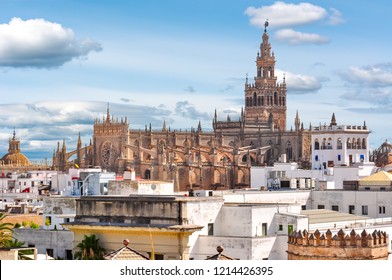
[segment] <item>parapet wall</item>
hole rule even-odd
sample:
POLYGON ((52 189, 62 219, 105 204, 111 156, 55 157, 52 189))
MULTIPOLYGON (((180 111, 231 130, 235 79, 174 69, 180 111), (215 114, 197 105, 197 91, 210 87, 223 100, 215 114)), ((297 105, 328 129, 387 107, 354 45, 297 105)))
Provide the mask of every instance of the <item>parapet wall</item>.
POLYGON ((388 257, 388 249, 389 237, 387 233, 385 232, 374 230, 374 233, 368 233, 364 229, 361 234, 360 234, 353 230, 347 235, 342 229, 334 235, 329 229, 325 233, 321 233, 317 230, 313 233, 308 233, 306 230, 302 231, 301 230, 292 232, 289 236, 288 241, 288 259, 291 260, 372 260, 379 259, 386 260, 388 257))

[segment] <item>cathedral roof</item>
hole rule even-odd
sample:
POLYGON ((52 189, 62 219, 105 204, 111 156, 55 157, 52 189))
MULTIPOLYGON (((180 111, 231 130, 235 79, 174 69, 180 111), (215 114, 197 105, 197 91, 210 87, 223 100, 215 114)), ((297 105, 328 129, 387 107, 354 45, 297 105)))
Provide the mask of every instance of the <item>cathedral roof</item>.
POLYGON ((21 153, 20 148, 20 142, 16 137, 15 128, 13 132, 13 136, 9 141, 9 146, 8 153, 4 155, 1 159, 2 163, 8 165, 13 165, 26 166, 30 165, 30 163, 28 159, 25 155, 21 153))
POLYGON ((19 165, 26 166, 30 164, 28 158, 23 154, 19 152, 15 153, 8 153, 4 155, 1 159, 1 162, 2 160, 4 164, 9 165, 19 165))

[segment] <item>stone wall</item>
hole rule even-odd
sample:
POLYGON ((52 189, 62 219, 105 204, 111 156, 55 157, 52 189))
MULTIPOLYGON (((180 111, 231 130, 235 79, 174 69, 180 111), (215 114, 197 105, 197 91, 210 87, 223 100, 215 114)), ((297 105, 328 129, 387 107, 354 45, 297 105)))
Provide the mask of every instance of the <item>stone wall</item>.
POLYGON ((376 259, 384 260, 388 259, 388 249, 389 237, 387 233, 375 230, 371 234, 363 230, 360 234, 353 230, 347 235, 342 229, 334 235, 329 229, 324 234, 317 230, 313 233, 309 233, 305 230, 294 231, 289 235, 288 242, 288 259, 291 260, 378 260, 376 259))

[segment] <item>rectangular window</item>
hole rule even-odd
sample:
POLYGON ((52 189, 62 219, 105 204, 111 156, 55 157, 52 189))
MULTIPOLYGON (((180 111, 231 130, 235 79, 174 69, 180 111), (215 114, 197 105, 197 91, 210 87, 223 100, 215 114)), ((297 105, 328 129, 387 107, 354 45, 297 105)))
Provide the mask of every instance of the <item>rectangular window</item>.
POLYGON ((262 223, 262 236, 267 236, 267 227, 268 229, 267 223, 262 223))
POLYGON ((341 155, 338 155, 338 161, 341 161, 341 155))
MULTIPOLYGON (((154 254, 154 260, 164 260, 164 255, 162 254, 154 254)), ((150 252, 148 252, 149 257, 151 260, 152 256, 152 253, 150 252)))
POLYGON ((213 223, 209 223, 208 226, 208 235, 210 236, 214 235, 214 230, 213 223))
POLYGON ((362 215, 368 215, 368 206, 367 205, 363 205, 362 208, 362 215))
POLYGON ((316 209, 325 209, 325 206, 323 205, 318 205, 318 208, 316 209))
POLYGON ((46 254, 51 257, 54 257, 54 250, 50 248, 51 249, 46 249, 46 254))
POLYGON ((386 209, 385 206, 379 206, 379 214, 385 214, 386 213, 386 209))
POLYGON ((293 231, 293 225, 290 225, 289 223, 288 228, 288 234, 291 234, 293 231))
POLYGON ((337 205, 332 205, 332 210, 335 211, 339 211, 339 206, 337 205))
POLYGON ((283 225, 280 224, 279 227, 279 231, 283 231, 283 225))
POLYGON ((355 206, 353 205, 349 205, 349 214, 355 214, 355 206))
POLYGON ((72 260, 73 258, 72 250, 65 250, 65 256, 66 260, 72 260))
POLYGON ((306 210, 306 205, 301 205, 301 210, 306 210))

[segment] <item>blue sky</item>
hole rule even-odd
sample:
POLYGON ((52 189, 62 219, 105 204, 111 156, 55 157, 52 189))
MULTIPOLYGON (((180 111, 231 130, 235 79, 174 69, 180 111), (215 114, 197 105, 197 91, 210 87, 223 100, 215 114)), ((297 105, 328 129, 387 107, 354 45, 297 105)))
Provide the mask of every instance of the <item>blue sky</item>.
POLYGON ((6 154, 14 126, 24 153, 33 161, 51 157, 58 141, 65 139, 69 150, 74 149, 79 131, 85 144, 91 139, 94 118, 103 118, 108 102, 112 114, 117 117, 127 116, 131 128, 142 128, 151 123, 153 128, 160 129, 164 120, 173 129, 190 129, 200 122, 205 130, 210 129, 215 108, 223 120, 229 113, 234 120, 244 104, 244 83, 247 73, 251 79, 255 74, 255 58, 259 48, 265 19, 269 20, 268 34, 277 60, 276 67, 279 81, 285 73, 288 88, 287 111, 288 130, 293 125, 296 109, 304 126, 329 123, 332 113, 336 114, 338 124, 361 125, 365 120, 372 132, 370 138, 371 148, 376 148, 386 139, 392 138, 389 121, 392 111, 392 62, 390 54, 392 35, 390 30, 392 7, 388 1, 257 1, 252 0, 224 1, 189 1, 171 0, 163 1, 17 0, 0 0, 0 154, 6 154))

